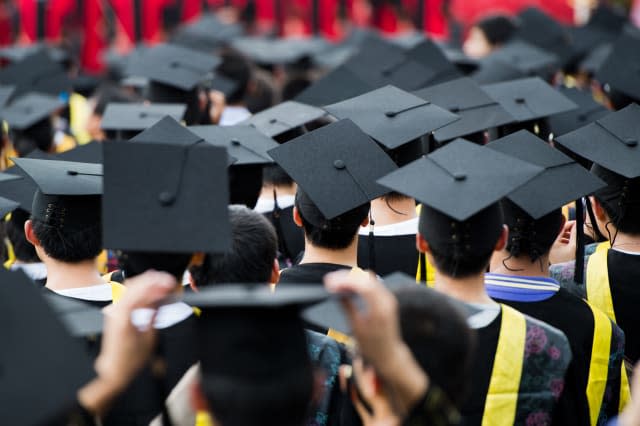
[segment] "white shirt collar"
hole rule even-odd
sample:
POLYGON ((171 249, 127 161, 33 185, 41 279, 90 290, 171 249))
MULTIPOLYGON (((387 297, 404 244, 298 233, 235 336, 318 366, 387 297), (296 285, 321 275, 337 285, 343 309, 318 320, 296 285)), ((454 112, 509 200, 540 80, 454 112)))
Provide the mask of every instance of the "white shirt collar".
POLYGON ((58 290, 51 290, 56 293, 65 296, 77 299, 89 301, 112 301, 112 288, 110 284, 105 283, 91 286, 58 290))
MULTIPOLYGON (((374 226, 374 236, 390 236, 413 235, 417 234, 419 218, 417 217, 404 221, 386 225, 374 226)), ((369 233, 369 226, 365 227, 360 227, 358 231, 359 235, 367 236, 369 233)))
POLYGON ((242 121, 252 116, 249 110, 243 106, 226 106, 223 111, 220 118, 219 123, 220 126, 231 126, 237 124, 242 121))
MULTIPOLYGON (((268 196, 259 198, 255 207, 254 206, 254 211, 262 214, 272 212, 274 209, 274 202, 273 197, 268 196)), ((293 206, 295 201, 295 195, 285 195, 281 196, 278 196, 277 199, 278 206, 283 209, 293 206)))

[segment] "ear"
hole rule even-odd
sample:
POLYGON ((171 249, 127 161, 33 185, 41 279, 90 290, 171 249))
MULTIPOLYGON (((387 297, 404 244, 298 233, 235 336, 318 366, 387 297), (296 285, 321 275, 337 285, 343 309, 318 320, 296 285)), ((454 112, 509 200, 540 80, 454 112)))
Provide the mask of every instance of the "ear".
POLYGON ((293 218, 294 222, 298 227, 302 227, 303 226, 302 219, 298 210, 297 207, 294 206, 293 211, 293 218))
POLYGON ((601 221, 606 221, 608 218, 606 212, 603 207, 600 203, 595 197, 591 196, 590 200, 592 204, 594 214, 597 219, 601 221))
POLYGON ((362 222, 360 226, 363 227, 364 227, 368 226, 370 222, 368 214, 367 216, 362 222))
POLYGON ((427 242, 422 235, 418 232, 416 235, 416 249, 421 253, 427 253, 431 251, 427 242))
POLYGON ((195 281, 191 273, 187 273, 187 274, 189 281, 189 287, 195 292, 199 292, 199 290, 195 281))
POLYGON ((33 228, 33 224, 32 220, 27 220, 24 225, 24 231, 26 239, 34 246, 36 247, 41 245, 39 240, 36 236, 33 228))
POLYGON ((271 272, 270 283, 274 284, 278 283, 280 277, 280 273, 279 264, 277 259, 274 259, 271 272))
POLYGON ((506 247, 509 233, 507 225, 503 225, 503 228, 500 237, 496 243, 495 248, 494 246, 494 251, 498 252, 503 250, 506 247))

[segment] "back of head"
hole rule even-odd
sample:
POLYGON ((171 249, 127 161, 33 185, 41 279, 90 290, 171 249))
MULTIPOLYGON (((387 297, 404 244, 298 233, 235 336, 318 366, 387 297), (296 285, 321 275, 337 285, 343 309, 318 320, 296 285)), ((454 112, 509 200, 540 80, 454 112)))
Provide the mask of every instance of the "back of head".
POLYGON ((328 221, 307 195, 298 187, 296 195, 295 205, 301 218, 306 238, 315 246, 328 249, 336 250, 347 249, 357 236, 358 229, 369 213, 370 207, 369 202, 344 213, 328 221))
POLYGON ((429 376, 450 398, 459 407, 465 399, 469 386, 469 373, 472 357, 475 336, 468 326, 464 317, 450 302, 445 296, 419 287, 407 287, 395 291, 399 306, 400 325, 403 339, 422 368, 429 376))
POLYGON ((10 220, 7 221, 5 228, 7 236, 13 248, 16 260, 26 263, 40 262, 33 245, 27 241, 24 232, 24 224, 29 218, 29 212, 22 209, 18 209, 12 212, 10 220))
POLYGON ((227 104, 231 105, 243 102, 247 92, 252 73, 251 66, 248 60, 238 52, 231 50, 227 50, 221 54, 222 62, 218 67, 216 72, 227 78, 231 79, 237 83, 237 88, 226 96, 227 104))
POLYGON ((616 227, 617 231, 632 235, 640 235, 640 177, 632 178, 627 178, 612 171, 598 165, 592 166, 592 172, 606 182, 607 186, 599 190, 594 194, 599 203, 601 204, 608 216, 612 225, 616 227))
POLYGON ((277 255, 277 238, 275 230, 269 221, 262 215, 244 206, 232 205, 229 209, 229 216, 232 238, 232 244, 230 250, 223 254, 213 254, 207 255, 202 265, 190 268, 190 272, 195 282, 198 287, 223 283, 268 283, 271 277, 274 261, 277 255))
POLYGON ((563 218, 561 209, 557 209, 535 220, 523 210, 511 201, 505 198, 501 203, 505 223, 509 229, 509 235, 506 248, 510 255, 514 257, 528 256, 533 263, 538 260, 543 256, 548 254, 559 232, 563 222, 563 218))
POLYGON ((294 183, 293 179, 277 164, 270 164, 263 167, 263 184, 267 185, 278 186, 292 186, 294 183))
POLYGON ((239 204, 244 205, 250 208, 254 208, 257 203, 261 191, 263 179, 263 164, 244 164, 242 165, 232 165, 228 170, 230 195, 230 204, 239 204))
POLYGON ((52 151, 53 143, 53 134, 54 130, 50 119, 46 118, 31 126, 27 129, 19 131, 11 131, 11 136, 13 144, 18 156, 23 157, 27 155, 36 149, 46 152, 52 151))
POLYGON ((494 203, 464 221, 458 221, 426 205, 422 205, 419 224, 419 231, 428 244, 437 269, 440 273, 455 278, 464 278, 483 273, 487 269, 491 256, 503 230, 503 216, 499 203, 494 203))
POLYGON ((49 196, 37 191, 34 199, 31 218, 34 232, 46 254, 52 258, 62 262, 75 263, 93 259, 98 256, 102 249, 101 226, 101 195, 63 196, 49 196))
POLYGON ((513 19, 505 15, 493 15, 484 18, 475 24, 476 26, 481 29, 490 44, 494 46, 498 46, 508 42, 516 31, 517 27, 513 19))

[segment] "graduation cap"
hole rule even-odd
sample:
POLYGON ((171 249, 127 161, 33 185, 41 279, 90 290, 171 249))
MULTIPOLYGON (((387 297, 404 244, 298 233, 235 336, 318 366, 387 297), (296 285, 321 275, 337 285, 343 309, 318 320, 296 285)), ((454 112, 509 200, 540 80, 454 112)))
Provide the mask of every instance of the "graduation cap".
POLYGON ((51 59, 48 54, 43 51, 39 51, 26 57, 22 60, 11 64, 0 71, 0 84, 6 84, 17 86, 13 95, 17 97, 26 92, 39 92, 56 96, 71 90, 71 83, 63 68, 51 59))
POLYGON ((481 86, 482 89, 491 97, 497 101, 513 116, 516 121, 521 122, 531 121, 563 112, 569 111, 577 108, 577 105, 538 77, 534 77, 481 86))
POLYGON ((317 225, 356 208, 388 192, 375 182, 378 178, 398 168, 384 151, 350 120, 340 120, 299 137, 268 152, 272 157, 298 185, 319 211, 323 217, 312 218, 308 211, 306 219, 317 225))
POLYGON ((0 173, 0 197, 19 203, 17 207, 29 212, 31 212, 34 195, 37 189, 37 185, 29 178, 15 174, 5 173, 0 173))
POLYGON ((568 88, 563 86, 559 88, 559 92, 578 105, 578 109, 554 115, 547 118, 547 122, 551 130, 554 135, 562 135, 584 126, 608 114, 609 110, 601 104, 594 100, 590 93, 582 91, 576 88, 568 88))
POLYGON ((562 25, 552 17, 546 14, 538 8, 532 7, 524 10, 518 14, 518 26, 516 32, 515 37, 520 38, 545 50, 552 52, 558 57, 563 64, 571 59, 572 52, 570 35, 562 25))
POLYGON ((634 178, 640 176, 640 148, 637 144, 640 140, 640 106, 632 104, 621 110, 611 113, 586 126, 556 138, 556 142, 573 152, 601 166, 627 178, 634 178))
POLYGON ((533 134, 525 130, 521 130, 505 137, 491 142, 486 147, 544 168, 544 171, 508 195, 509 199, 534 219, 537 219, 575 200, 592 193, 603 187, 606 184, 563 153, 549 145, 533 134))
MULTIPOLYGON (((311 396, 313 385, 313 372, 308 350, 307 338, 300 312, 303 308, 326 299, 329 294, 321 287, 279 285, 274 293, 267 285, 226 284, 202 289, 197 293, 185 295, 184 301, 201 309, 202 313, 197 323, 203 389, 211 399, 212 411, 216 410, 215 403, 238 405, 238 400, 270 384, 276 386, 284 381, 296 381, 299 389, 306 385, 305 391, 311 396)), ((241 411, 236 410, 230 414, 234 423, 250 424, 241 411)), ((228 410, 219 409, 216 413, 226 414, 228 410)), ((225 417, 217 419, 223 422, 230 422, 225 417)))
POLYGON ((236 38, 241 36, 244 32, 241 25, 222 22, 214 14, 207 14, 194 21, 182 26, 178 29, 172 39, 172 43, 187 47, 205 51, 209 51, 236 38))
POLYGON ((596 73, 602 66, 607 59, 613 49, 613 45, 610 43, 606 43, 596 47, 592 50, 582 59, 578 65, 579 69, 592 75, 596 73))
POLYGON ((35 53, 44 52, 55 62, 59 64, 63 64, 68 61, 70 57, 69 53, 60 47, 44 45, 40 43, 34 43, 36 44, 24 45, 13 45, 0 48, 0 58, 12 63, 20 61, 35 53))
POLYGON ((612 50, 603 63, 600 69, 596 72, 595 77, 600 83, 607 85, 631 98, 640 101, 640 84, 637 77, 640 76, 640 36, 626 31, 613 45, 612 50))
POLYGON ((366 133, 388 149, 394 149, 457 120, 458 116, 426 100, 392 86, 386 86, 351 99, 335 104, 323 108, 337 118, 342 119, 348 118, 356 124, 366 133))
POLYGON ((225 147, 228 151, 230 155, 236 159, 233 165, 258 164, 268 164, 274 162, 267 152, 275 147, 280 146, 274 140, 260 132, 254 127, 242 125, 228 126, 220 126, 208 125, 206 126, 192 126, 187 129, 203 139, 207 142, 217 146, 225 147))
POLYGON ((272 138, 326 116, 326 112, 320 108, 294 101, 287 101, 267 109, 253 115, 239 124, 253 127, 267 136, 272 138))
POLYGON ((428 206, 458 221, 464 221, 483 209, 503 198, 542 172, 542 168, 501 153, 477 145, 462 139, 457 139, 432 153, 378 180, 381 185, 411 197, 428 206))
POLYGON ((0 115, 3 120, 7 122, 11 129, 20 130, 25 130, 33 126, 43 120, 48 119, 50 115, 65 105, 65 102, 61 101, 58 97, 37 93, 30 93, 22 96, 7 106, 0 110, 0 115))
POLYGON ((132 131, 139 132, 151 127, 167 116, 171 117, 177 121, 182 120, 186 111, 186 106, 182 104, 163 104, 159 103, 145 104, 141 103, 137 104, 129 103, 109 103, 106 108, 102 118, 101 125, 102 130, 119 132, 126 131, 132 131))
POLYGON ((310 58, 315 55, 329 48, 329 43, 321 37, 299 38, 274 38, 252 37, 241 37, 234 39, 231 43, 232 47, 259 65, 281 65, 294 64, 306 58, 310 58))
POLYGON ((0 217, 4 217, 9 213, 20 207, 20 203, 15 200, 9 199, 3 196, 2 188, 6 183, 23 179, 18 176, 13 175, 4 173, 0 173, 0 217))
POLYGON ((42 298, 40 292, 23 272, 12 272, 2 269, 0 273, 0 321, 4 324, 3 337, 3 349, 0 353, 0 363, 3 373, 0 379, 0 418, 5 424, 20 425, 42 424, 51 421, 75 406, 78 390, 95 377, 92 362, 79 341, 71 337, 52 309, 42 298), (25 306, 29 306, 30 311, 26 319, 24 310, 25 306))
POLYGON ((65 326, 70 334, 75 337, 82 337, 95 336, 102 333, 104 316, 102 312, 99 308, 72 298, 61 296, 52 292, 43 294, 45 300, 65 326))
POLYGON ((413 92, 413 94, 421 98, 432 102, 459 116, 460 119, 434 131, 434 139, 439 142, 445 141, 513 122, 513 117, 496 101, 490 97, 472 80, 468 78, 461 78, 413 92))
POLYGON ((34 181, 38 188, 34 196, 31 211, 31 216, 51 226, 60 229, 73 229, 94 226, 99 219, 100 205, 102 190, 102 166, 98 164, 82 163, 66 161, 19 158, 15 158, 14 162, 28 177, 34 181))
POLYGON ((0 86, 0 108, 3 108, 7 103, 15 90, 15 86, 0 86))
POLYGON ((480 69, 474 76, 477 82, 479 79, 483 83, 488 80, 494 82, 507 80, 504 77, 506 72, 496 72, 496 68, 500 66, 506 66, 514 69, 523 76, 531 76, 538 75, 546 79, 551 76, 557 67, 558 63, 558 57, 552 53, 520 40, 512 40, 493 52, 488 56, 480 61, 480 69), (492 73, 496 75, 487 75, 492 73))
POLYGON ((102 163, 102 143, 94 141, 83 145, 80 145, 70 150, 57 154, 56 158, 60 160, 78 162, 100 164, 102 163))
POLYGON ((376 85, 366 81, 355 72, 343 64, 322 77, 304 90, 294 99, 301 103, 317 106, 327 105, 360 95, 376 88, 376 85))
POLYGON ((212 75, 213 71, 221 62, 220 58, 187 48, 168 44, 163 44, 142 51, 133 55, 128 62, 125 73, 130 76, 148 77, 151 81, 184 91, 190 91, 206 78, 212 75))
MULTIPOLYGON (((227 208, 228 196, 227 169, 228 157, 225 149, 205 143, 202 139, 182 127, 182 132, 161 135, 172 141, 171 145, 163 140, 111 143, 104 144, 104 162, 105 172, 103 206, 103 239, 105 247, 125 251, 140 252, 191 253, 199 251, 214 253, 226 251, 230 243, 230 234, 227 208)), ((158 124, 139 136, 158 130, 158 124)))
POLYGON ((202 142, 203 138, 195 134, 179 123, 173 118, 169 116, 164 116, 155 123, 129 141, 136 142, 173 145, 190 146, 202 142))
POLYGON ((429 78, 429 84, 436 84, 461 77, 461 75, 454 64, 449 60, 441 48, 435 43, 428 39, 424 39, 406 52, 406 56, 426 67, 432 72, 429 78))
POLYGON ((513 64, 506 63, 504 60, 496 59, 489 56, 480 60, 478 69, 471 74, 471 78, 477 83, 482 85, 507 81, 523 78, 527 77, 527 73, 519 69, 513 64))
POLYGON ((578 57, 585 55, 595 47, 605 43, 611 43, 618 37, 628 21, 628 16, 600 3, 591 13, 589 20, 585 25, 574 27, 569 27, 567 30, 571 37, 572 46, 575 53, 578 57))

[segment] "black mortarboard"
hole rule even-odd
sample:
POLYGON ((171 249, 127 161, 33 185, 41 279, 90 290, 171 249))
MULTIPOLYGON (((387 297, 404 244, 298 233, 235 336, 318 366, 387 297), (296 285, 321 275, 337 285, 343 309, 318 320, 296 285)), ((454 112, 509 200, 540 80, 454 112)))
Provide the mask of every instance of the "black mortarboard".
POLYGON ((18 202, 2 197, 0 197, 0 218, 4 218, 7 214, 12 212, 18 208, 19 208, 20 204, 18 202))
MULTIPOLYGON (((397 168, 393 162, 376 143, 372 140, 350 120, 340 120, 299 137, 270 151, 272 157, 299 186, 310 199, 327 221, 343 214, 389 192, 376 183, 377 179, 397 168)), ((313 218, 306 217, 310 222, 313 218)))
POLYGON ((564 63, 571 58, 572 52, 569 33, 566 31, 565 27, 553 18, 537 8, 532 7, 526 9, 519 13, 518 18, 518 25, 515 36, 548 51, 552 52, 564 63))
POLYGON ((604 44, 600 45, 590 51, 578 65, 579 70, 583 71, 590 74, 595 74, 602 66, 607 59, 613 49, 613 45, 609 43, 604 44))
POLYGON ((76 406, 78 390, 95 376, 91 362, 80 342, 71 337, 49 306, 43 301, 40 292, 23 272, 10 272, 2 269, 0 276, 2 283, 0 287, 0 320, 4 325, 2 337, 3 341, 3 349, 0 353, 0 364, 4 373, 0 376, 0 418, 3 424, 22 425, 45 424, 76 406), (30 306, 29 318, 25 318, 24 306, 30 306))
POLYGON ((274 137, 321 118, 325 116, 326 112, 320 108, 293 101, 287 101, 267 109, 253 115, 239 124, 255 127, 257 130, 270 137, 274 137))
POLYGON ((15 90, 15 86, 0 86, 0 108, 3 108, 9 100, 15 90))
POLYGON ((530 180, 544 170, 539 167, 461 139, 457 139, 432 153, 378 180, 380 184, 390 189, 412 197, 430 207, 458 221, 464 221, 476 213, 496 202, 530 180))
POLYGON ((393 149, 420 137, 457 120, 458 116, 432 103, 393 86, 387 86, 342 102, 324 107, 331 114, 340 119, 348 118, 356 124, 366 133, 388 149, 393 149))
POLYGON ((603 63, 601 68, 596 72, 595 77, 602 84, 607 85, 635 100, 640 101, 640 85, 639 81, 640 71, 640 39, 637 35, 630 32, 625 32, 614 44, 611 52, 603 63))
POLYGON ((55 62, 59 64, 63 64, 70 59, 69 53, 63 49, 55 46, 49 46, 38 43, 34 44, 28 45, 16 45, 16 44, 4 47, 0 49, 0 58, 8 61, 9 62, 18 62, 36 53, 43 51, 55 62))
POLYGON ((172 39, 172 43, 178 44, 184 46, 205 51, 210 51, 218 46, 241 36, 244 32, 241 25, 225 23, 221 21, 213 14, 208 14, 201 17, 195 21, 180 27, 176 32, 172 39))
POLYGON ((556 142, 573 152, 601 166, 627 178, 634 178, 640 176, 640 106, 632 104, 621 110, 610 114, 586 126, 557 138, 556 142))
POLYGON ((153 143, 186 146, 191 146, 203 141, 203 138, 188 130, 173 118, 169 116, 164 116, 155 123, 139 134, 130 140, 132 142, 153 143))
POLYGON ((82 302, 77 299, 61 296, 55 293, 44 293, 44 299, 54 311, 65 326, 71 335, 79 337, 95 336, 101 334, 103 327, 103 315, 100 309, 87 303, 82 302))
POLYGON ((187 129, 202 138, 207 142, 217 146, 225 147, 230 155, 237 160, 232 165, 259 164, 268 164, 274 162, 267 152, 268 151, 278 146, 277 142, 257 130, 253 127, 243 125, 227 126, 220 126, 209 125, 205 126, 192 126, 187 129))
POLYGON ((577 108, 576 104, 539 78, 535 77, 481 86, 490 97, 491 97, 500 103, 514 118, 517 122, 524 122, 533 120, 572 110, 577 108))
POLYGON ((14 166, 11 171, 13 173, 4 173, 0 174, 4 178, 0 178, 0 196, 19 203, 19 208, 31 212, 34 195, 37 189, 37 186, 30 178, 16 174, 20 169, 14 166), (16 179, 5 179, 4 176, 11 176, 16 179))
POLYGON ((101 129, 111 131, 142 131, 154 125, 163 118, 169 116, 178 121, 182 120, 186 111, 186 106, 182 104, 164 104, 154 103, 150 104, 116 103, 109 103, 106 108, 101 121, 101 129))
POLYGON ((376 85, 366 82, 353 71, 343 64, 331 71, 308 87, 297 96, 295 100, 302 103, 318 106, 326 105, 344 100, 367 92, 376 88, 376 85))
POLYGON ((608 114, 609 110, 601 104, 594 100, 590 93, 582 91, 576 88, 568 88, 563 86, 557 90, 577 105, 578 109, 550 116, 547 120, 550 130, 553 134, 559 136, 584 126, 608 114))
POLYGON ((20 130, 25 130, 43 120, 47 119, 53 113, 66 104, 57 97, 38 93, 30 93, 22 96, 7 106, 0 110, 0 115, 3 120, 6 121, 11 129, 20 130))
POLYGON ((440 47, 432 41, 428 39, 424 39, 406 52, 406 56, 426 67, 431 71, 431 75, 429 79, 429 84, 436 84, 461 77, 461 75, 454 64, 450 61, 440 47))
POLYGON ((488 56, 480 61, 480 70, 474 76, 477 81, 482 80, 481 82, 492 79, 493 82, 504 81, 504 72, 497 72, 495 76, 485 76, 485 74, 495 71, 496 66, 505 66, 514 68, 523 76, 531 76, 538 75, 542 77, 546 80, 551 76, 556 69, 558 64, 558 58, 552 53, 520 40, 513 40, 496 50, 488 56))
POLYGON ((544 171, 519 188, 509 194, 507 197, 534 219, 537 219, 575 200, 592 193, 604 186, 603 182, 570 158, 525 129, 489 143, 486 147, 544 168, 544 171))
POLYGON ((57 154, 56 153, 56 158, 60 160, 78 162, 100 164, 102 163, 102 143, 94 141, 83 145, 80 145, 70 150, 57 154))
POLYGON ((274 38, 252 37, 243 37, 235 39, 230 43, 232 47, 259 65, 279 65, 294 64, 299 61, 316 55, 329 48, 328 42, 323 39, 318 37, 304 38, 274 38))
POLYGON ((102 166, 98 164, 81 163, 67 161, 15 158, 14 162, 26 175, 34 181, 38 188, 34 196, 31 211, 31 216, 49 225, 60 229, 67 228, 84 228, 90 226, 95 226, 99 218, 102 189, 102 166))
POLYGON ((506 63, 505 61, 488 56, 479 61, 479 68, 471 74, 471 78, 478 84, 489 84, 513 80, 526 77, 527 73, 519 69, 513 64, 506 63))
POLYGON ((461 78, 413 92, 413 94, 421 98, 432 102, 459 116, 460 119, 434 131, 434 138, 439 142, 449 140, 513 122, 513 117, 496 101, 487 95, 478 85, 468 78, 461 78))
POLYGON ((0 84, 6 84, 15 85, 16 89, 13 96, 18 96, 27 92, 40 92, 56 96, 71 90, 71 83, 64 69, 50 58, 44 51, 40 51, 28 56, 19 62, 13 63, 0 71, 0 84))
POLYGON ((206 78, 211 77, 215 67, 220 64, 220 59, 215 56, 179 46, 167 44, 162 44, 137 53, 128 61, 126 75, 146 77, 155 82, 184 91, 190 91, 206 78))
POLYGON ((307 339, 300 313, 303 308, 326 299, 329 295, 322 287, 279 285, 274 293, 267 285, 230 285, 226 284, 202 289, 197 293, 185 295, 184 301, 201 309, 202 313, 198 320, 198 340, 202 377, 202 387, 210 400, 211 410, 224 416, 220 421, 241 424, 251 424, 238 409, 231 412, 223 407, 216 407, 216 403, 238 406, 239 402, 263 388, 291 381, 297 383, 297 389, 311 396, 313 387, 313 373, 309 355, 307 339))
MULTIPOLYGON (((228 157, 225 149, 208 144, 183 127, 183 133, 162 136, 172 140, 170 144, 159 141, 155 143, 125 142, 104 144, 104 162, 105 172, 103 206, 103 238, 105 247, 126 251, 176 253, 192 253, 198 251, 214 253, 227 250, 230 242, 227 205, 229 197, 228 193, 227 172, 228 157)), ((147 131, 152 131, 157 125, 147 131)))

